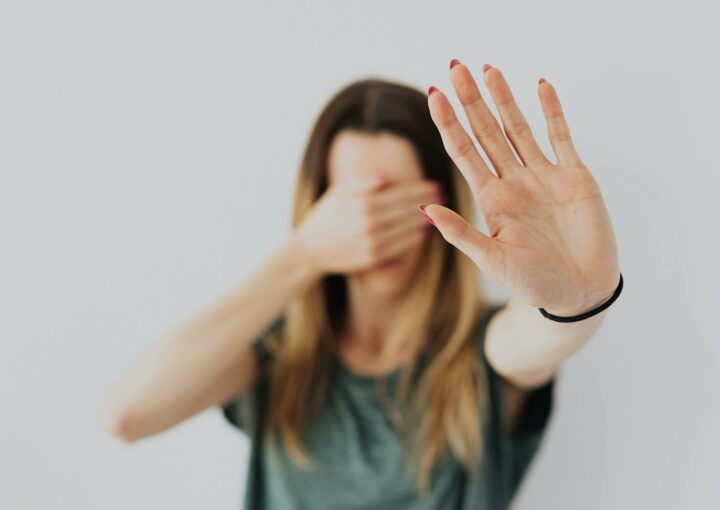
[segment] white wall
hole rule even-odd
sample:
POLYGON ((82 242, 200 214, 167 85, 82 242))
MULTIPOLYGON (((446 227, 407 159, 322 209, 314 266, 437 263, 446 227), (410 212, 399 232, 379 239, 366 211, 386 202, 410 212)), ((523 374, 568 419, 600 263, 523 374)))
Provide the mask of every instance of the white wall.
MULTIPOLYGON (((159 437, 127 446, 110 439, 95 416, 101 390, 171 325, 240 281, 287 236, 293 179, 308 129, 322 104, 341 84, 370 74, 449 89, 447 64, 455 56, 478 71, 485 61, 502 68, 545 148, 544 126, 535 94, 537 77, 546 76, 559 90, 579 149, 602 187, 616 230, 626 287, 597 337, 563 368, 551 430, 516 503, 517 509, 707 509, 720 507, 720 340, 717 327, 720 310, 718 168, 720 82, 716 2, 471 2, 329 1, 276 3, 144 1, 44 1, 2 2, 0 14, 0 509, 239 508, 248 444, 213 409, 159 437)), ((503 290, 490 284, 490 292, 503 299, 503 290)))

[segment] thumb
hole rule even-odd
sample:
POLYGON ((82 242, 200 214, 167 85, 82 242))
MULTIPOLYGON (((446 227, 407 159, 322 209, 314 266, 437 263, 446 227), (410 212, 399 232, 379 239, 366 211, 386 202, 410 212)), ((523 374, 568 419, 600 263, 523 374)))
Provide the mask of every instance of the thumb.
POLYGON ((443 206, 435 204, 420 204, 419 209, 431 223, 435 225, 445 240, 454 246, 470 258, 483 273, 494 274, 497 268, 501 253, 498 241, 490 238, 477 229, 457 213, 443 206))

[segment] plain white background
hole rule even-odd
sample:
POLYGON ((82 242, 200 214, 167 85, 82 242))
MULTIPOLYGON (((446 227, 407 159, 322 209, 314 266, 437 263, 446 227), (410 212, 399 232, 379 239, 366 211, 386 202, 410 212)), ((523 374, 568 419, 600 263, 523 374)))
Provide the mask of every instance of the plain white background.
MULTIPOLYGON (((3 1, 0 16, 0 509, 238 509, 249 443, 213 409, 160 436, 128 446, 111 439, 95 414, 99 395, 145 348, 175 323, 235 285, 283 242, 289 230, 290 202, 300 154, 315 116, 332 93, 351 80, 373 75, 399 80, 424 89, 430 84, 449 90, 448 61, 457 57, 478 72, 485 61, 503 69, 542 146, 549 148, 536 95, 537 78, 544 75, 559 91, 580 153, 599 181, 616 230, 626 288, 594 340, 563 367, 549 434, 516 500, 515 509, 712 509, 720 507, 720 377, 719 170, 717 162, 720 76, 717 61, 719 11, 716 2, 489 2, 331 1, 274 3, 157 1, 3 1)), ((496 299, 507 298, 503 289, 487 281, 487 291, 496 299)))

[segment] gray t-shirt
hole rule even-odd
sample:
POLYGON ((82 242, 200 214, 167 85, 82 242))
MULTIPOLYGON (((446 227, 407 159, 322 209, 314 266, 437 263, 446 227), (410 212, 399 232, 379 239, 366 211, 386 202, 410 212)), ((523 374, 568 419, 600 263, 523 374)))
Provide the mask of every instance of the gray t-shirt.
MULTIPOLYGON (((282 318, 275 322, 254 344, 260 368, 254 391, 236 397, 222 407, 225 417, 249 436, 252 445, 245 495, 245 508, 255 510, 277 509, 290 510, 374 510, 381 509, 404 510, 447 509, 458 510, 493 510, 507 508, 537 450, 551 412, 554 380, 530 393, 526 399, 517 425, 511 434, 503 424, 503 402, 501 396, 501 379, 485 359, 483 345, 487 323, 503 305, 492 305, 478 323, 477 351, 484 363, 489 382, 488 419, 484 431, 484 456, 479 469, 472 475, 466 473, 458 461, 447 455, 434 471, 428 491, 422 496, 418 495, 416 480, 409 471, 403 442, 387 415, 377 389, 376 379, 359 375, 337 362, 327 398, 320 412, 303 437, 314 464, 308 470, 298 467, 277 447, 262 440, 262 419, 268 396, 267 368, 273 359, 262 344, 269 333, 280 325, 282 318)), ((390 395, 400 373, 399 369, 385 379, 390 395)))

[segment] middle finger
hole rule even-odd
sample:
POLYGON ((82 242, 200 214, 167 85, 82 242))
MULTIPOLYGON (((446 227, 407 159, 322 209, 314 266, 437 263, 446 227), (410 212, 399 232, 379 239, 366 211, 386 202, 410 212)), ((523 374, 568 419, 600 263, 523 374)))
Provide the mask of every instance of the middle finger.
POLYGON ((453 61, 450 73, 451 81, 459 100, 463 107, 474 135, 487 155, 496 171, 500 174, 504 171, 511 170, 520 166, 495 116, 490 110, 482 96, 475 80, 467 67, 459 62, 453 61))
POLYGON ((525 165, 543 165, 550 164, 539 147, 525 118, 514 99, 512 92, 503 75, 498 69, 489 66, 484 74, 485 80, 493 100, 500 114, 505 132, 525 165))

